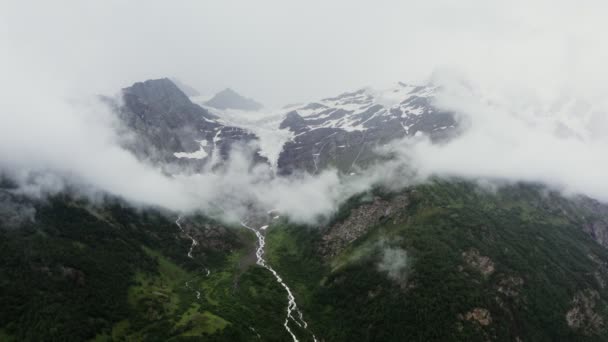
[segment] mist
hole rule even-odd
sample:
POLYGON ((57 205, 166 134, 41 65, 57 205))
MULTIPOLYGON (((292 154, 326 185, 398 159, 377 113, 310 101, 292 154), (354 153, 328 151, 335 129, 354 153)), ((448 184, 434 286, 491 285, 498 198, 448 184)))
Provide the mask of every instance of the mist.
POLYGON ((608 171, 608 140, 605 134, 608 128, 608 107, 600 94, 587 94, 578 97, 569 92, 563 92, 550 99, 544 99, 538 94, 522 92, 515 88, 508 91, 479 83, 450 73, 441 75, 442 91, 436 101, 436 106, 456 113, 462 125, 462 131, 458 137, 446 144, 433 144, 426 138, 396 142, 392 149, 402 154, 401 159, 407 158, 419 177, 440 176, 458 177, 476 180, 495 180, 517 182, 539 182, 566 194, 582 194, 604 201, 608 200, 608 182, 605 176, 608 171))
POLYGON ((381 261, 377 264, 378 270, 382 272, 386 272, 387 276, 392 279, 398 281, 402 282, 407 279, 408 257, 407 252, 400 248, 395 248, 387 247, 382 250, 382 257, 381 261))
POLYGON ((446 1, 412 2, 310 2, 294 4, 277 1, 149 2, 145 5, 111 1, 86 4, 70 0, 65 7, 45 2, 0 4, 0 74, 0 168, 19 181, 21 191, 37 198, 62 191, 68 184, 91 196, 99 191, 113 194, 139 205, 155 205, 178 211, 202 210, 235 221, 254 203, 267 210, 276 209, 298 222, 313 222, 334 212, 345 198, 379 184, 401 187, 435 176, 456 176, 474 180, 485 179, 541 182, 567 193, 579 193, 608 201, 608 156, 606 85, 608 49, 601 34, 608 29, 602 14, 607 7, 603 2, 517 1, 502 5, 473 0, 464 5, 446 1), (330 96, 367 85, 376 86, 403 80, 412 83, 432 82, 442 86, 436 105, 457 114, 462 127, 460 135, 448 144, 432 144, 424 136, 398 141, 384 149, 394 159, 343 178, 333 169, 317 175, 295 175, 289 178, 275 177, 270 166, 259 166, 250 172, 247 153, 236 151, 223 171, 194 175, 169 176, 120 147, 119 124, 113 114, 95 99, 99 94, 114 95, 122 88, 136 81, 167 76, 177 78, 208 94, 229 86, 272 107, 330 96))

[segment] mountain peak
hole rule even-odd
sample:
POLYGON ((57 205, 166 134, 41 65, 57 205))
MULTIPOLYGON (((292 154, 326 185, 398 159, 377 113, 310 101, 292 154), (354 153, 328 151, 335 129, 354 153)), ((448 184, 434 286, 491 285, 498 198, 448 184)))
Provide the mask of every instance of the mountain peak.
POLYGON ((226 88, 218 93, 212 98, 209 101, 205 102, 205 105, 219 109, 236 109, 248 111, 254 111, 262 109, 263 105, 250 98, 247 98, 239 94, 231 88, 226 88))
POLYGON ((157 79, 147 80, 143 82, 136 82, 131 86, 123 89, 123 93, 134 95, 150 104, 156 104, 165 106, 191 104, 191 102, 186 94, 172 81, 168 78, 157 79))
POLYGON ((195 121, 202 117, 207 120, 215 120, 217 117, 198 105, 192 103, 188 96, 169 78, 147 80, 143 82, 136 82, 131 86, 122 89, 124 105, 140 115, 145 115, 148 120, 165 120, 161 117, 167 116, 171 116, 173 120, 188 122, 195 121))

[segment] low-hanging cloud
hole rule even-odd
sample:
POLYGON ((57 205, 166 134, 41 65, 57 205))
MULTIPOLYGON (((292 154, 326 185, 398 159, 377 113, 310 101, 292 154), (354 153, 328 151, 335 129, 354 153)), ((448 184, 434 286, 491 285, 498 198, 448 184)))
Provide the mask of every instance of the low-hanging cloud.
MULTIPOLYGON (((45 91, 32 98, 26 88, 18 87, 2 89, 8 95, 0 101, 3 123, 0 136, 0 167, 22 185, 20 191, 36 197, 58 192, 69 186, 92 197, 101 191, 116 195, 137 204, 159 206, 178 211, 201 211, 231 221, 242 219, 251 209, 276 210, 299 222, 315 222, 332 214, 344 200, 375 185, 382 185, 396 189, 424 180, 431 176, 454 176, 472 179, 492 179, 541 182, 568 192, 585 194, 598 199, 608 200, 608 185, 603 176, 608 170, 608 159, 602 152, 606 150, 608 140, 601 133, 606 123, 601 103, 590 104, 583 99, 573 98, 550 105, 534 97, 510 97, 511 93, 494 90, 448 72, 435 74, 435 82, 443 86, 435 105, 457 114, 461 127, 461 133, 448 143, 434 144, 424 137, 417 136, 392 143, 378 151, 391 157, 351 176, 344 176, 331 169, 316 175, 302 173, 287 177, 276 177, 271 165, 261 164, 252 169, 249 150, 245 147, 235 148, 225 166, 216 171, 197 174, 167 175, 158 168, 139 160, 121 146, 120 123, 113 112, 92 97, 74 97, 74 93, 48 79, 33 88, 44 86, 45 91)), ((16 77, 15 71, 5 67, 5 75, 16 77)))
POLYGON ((437 106, 455 113, 459 118, 461 129, 459 136, 445 144, 434 144, 423 138, 396 142, 391 150, 401 154, 401 159, 407 158, 419 177, 425 178, 433 175, 461 177, 475 179, 539 182, 567 193, 587 195, 604 201, 608 200, 608 181, 605 176, 608 171, 608 139, 604 132, 608 129, 607 102, 591 93, 585 95, 561 92, 544 99, 540 94, 525 90, 525 87, 492 86, 474 81, 462 75, 449 72, 438 75, 436 81, 443 86, 436 102, 437 106))
POLYGON ((288 177, 276 177, 271 165, 261 164, 251 169, 251 155, 247 146, 235 147, 224 167, 217 170, 198 174, 166 174, 158 167, 140 160, 122 147, 125 130, 117 116, 93 94, 73 80, 69 71, 65 71, 65 78, 61 73, 51 72, 52 68, 40 58, 30 60, 15 54, 8 64, 0 64, 0 72, 8 82, 2 82, 0 91, 4 95, 0 100, 0 171, 16 180, 20 186, 19 191, 31 196, 42 197, 69 189, 92 198, 99 198, 100 192, 116 195, 137 205, 152 205, 185 212, 197 210, 232 221, 240 220, 253 208, 261 210, 276 210, 299 222, 314 222, 333 213, 343 200, 385 179, 392 169, 373 168, 364 174, 341 178, 336 170, 328 170, 316 175, 298 174, 288 177))
MULTIPOLYGON (((121 125, 114 113, 92 96, 78 96, 50 78, 26 87, 16 86, 2 88, 4 96, 0 101, 3 124, 0 128, 0 170, 12 177, 21 185, 19 191, 32 196, 40 197, 59 192, 69 188, 92 198, 103 192, 119 196, 135 204, 159 206, 177 211, 201 211, 232 221, 242 219, 252 207, 264 210, 276 210, 299 222, 311 222, 331 214, 344 199, 369 187, 370 183, 382 176, 373 177, 342 179, 335 170, 328 170, 317 175, 297 174, 290 177, 276 177, 270 165, 262 164, 251 169, 251 155, 246 147, 235 148, 225 166, 216 171, 197 174, 184 174, 168 175, 159 168, 139 160, 121 146, 121 125)), ((5 77, 16 79, 29 79, 34 76, 5 66, 3 70, 5 77)))
MULTIPOLYGON (((277 209, 304 223, 331 214, 346 197, 380 183, 398 188, 432 175, 542 182, 566 191, 608 200, 608 158, 604 152, 608 149, 605 85, 607 51, 601 33, 607 30, 600 1, 583 6, 559 1, 518 1, 494 5, 475 0, 465 8, 456 8, 448 0, 431 3, 404 3, 402 12, 391 4, 330 6, 331 16, 313 6, 275 3, 269 7, 254 4, 256 13, 312 11, 330 19, 310 33, 307 16, 299 26, 284 25, 287 31, 277 30, 274 22, 252 18, 248 10, 233 14, 233 3, 216 10, 248 19, 227 21, 198 2, 144 7, 114 2, 96 4, 94 11, 74 1, 71 11, 46 3, 47 11, 34 11, 19 3, 3 5, 0 35, 0 75, 0 169, 20 181, 22 191, 37 197, 73 186, 90 195, 102 190, 133 202, 183 211, 202 210, 236 220, 255 203, 264 209, 277 209), (156 167, 142 162, 121 147, 115 115, 95 100, 95 95, 146 78, 175 75, 189 83, 195 73, 194 84, 208 88, 245 85, 246 92, 269 102, 289 102, 356 88, 363 82, 394 81, 411 76, 417 80, 439 65, 455 66, 458 75, 442 69, 431 80, 443 86, 436 105, 458 114, 463 132, 448 144, 436 145, 421 137, 399 141, 384 149, 394 158, 345 178, 332 169, 317 175, 296 175, 286 178, 276 177, 269 166, 260 165, 250 172, 247 153, 234 153, 223 170, 205 174, 168 176, 156 167), (352 35, 353 23, 367 21, 369 14, 381 25, 370 25, 352 35), (133 25, 133 14, 143 12, 141 24, 133 25), (218 79, 229 75, 231 84, 221 84, 218 79), (252 35, 266 39, 256 47, 252 35), (288 58, 274 51, 292 51, 288 58), (202 15, 215 16, 214 20, 200 20, 202 15), (168 22, 161 30, 157 17, 168 22), (252 64, 235 63, 251 57, 252 64), (341 15, 347 9, 352 16, 347 19, 341 15), (150 36, 149 28, 162 31, 150 36), (32 20, 24 20, 24 14, 33 15, 32 20), (349 20, 337 26, 335 20, 349 20), (344 38, 349 44, 337 44, 344 38)), ((283 15, 281 21, 293 21, 293 15, 283 15)))
POLYGON ((407 279, 409 263, 410 264, 407 251, 397 247, 386 247, 381 250, 382 254, 381 259, 377 265, 378 270, 382 272, 386 272, 388 277, 396 281, 404 282, 407 279))

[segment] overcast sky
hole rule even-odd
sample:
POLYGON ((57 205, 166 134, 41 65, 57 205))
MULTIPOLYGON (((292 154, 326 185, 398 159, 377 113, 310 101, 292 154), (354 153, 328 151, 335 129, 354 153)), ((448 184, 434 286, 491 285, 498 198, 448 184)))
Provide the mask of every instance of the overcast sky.
POLYGON ((607 6, 604 2, 578 1, 425 1, 297 1, 271 0, 245 1, 226 0, 216 1, 5 1, 0 4, 0 33, 3 55, 9 52, 25 68, 29 64, 61 79, 71 86, 96 92, 110 93, 135 81, 174 75, 207 95, 228 86, 271 106, 329 96, 364 86, 385 86, 397 81, 424 82, 436 68, 456 68, 491 79, 513 79, 540 88, 562 86, 566 80, 597 86, 593 81, 604 79, 595 75, 606 70, 603 66, 608 56, 603 33, 608 31, 608 25, 604 23, 607 6))

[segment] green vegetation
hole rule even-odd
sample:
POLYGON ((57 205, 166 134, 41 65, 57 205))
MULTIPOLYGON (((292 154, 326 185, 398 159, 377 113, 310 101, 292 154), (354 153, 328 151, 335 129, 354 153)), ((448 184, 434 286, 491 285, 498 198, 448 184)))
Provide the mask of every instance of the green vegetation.
MULTIPOLYGON (((201 244, 194 251, 194 260, 186 257, 191 244, 174 223, 175 215, 157 210, 136 210, 114 200, 101 207, 59 195, 46 202, 35 203, 36 219, 18 228, 0 227, 0 340, 33 341, 169 341, 189 340, 218 341, 258 340, 257 333, 270 341, 283 341, 289 338, 283 326, 286 298, 284 291, 267 270, 255 265, 255 237, 249 230, 231 227, 223 232, 221 249, 201 244)), ((215 223, 201 216, 188 219, 197 223, 215 223)))
MULTIPOLYGON (((605 340, 608 335, 603 325, 598 329, 574 329, 567 326, 566 315, 577 292, 588 290, 598 291, 600 297, 593 310, 605 320, 608 312, 605 300, 608 296, 602 280, 608 277, 605 266, 608 261, 608 252, 582 231, 581 227, 592 214, 576 203, 533 186, 511 186, 494 193, 483 191, 471 183, 436 181, 407 191, 410 202, 406 221, 394 223, 389 219, 383 220, 332 260, 320 260, 316 248, 324 231, 294 226, 272 227, 267 238, 269 258, 277 270, 296 291, 299 303, 317 335, 332 341, 362 340, 393 341, 459 340, 463 341, 488 340, 512 341, 518 337, 524 340, 544 341, 567 340, 605 340), (386 249, 398 249, 407 252, 410 262, 401 271, 408 276, 398 280, 392 279, 378 266, 386 249), (490 259, 494 269, 486 274, 468 265, 464 255, 472 251, 490 259), (481 308, 491 313, 491 324, 484 325, 465 317, 476 308, 481 308)), ((344 210, 352 210, 357 206, 350 202, 344 210)))
POLYGON ((9 342, 17 341, 16 338, 15 338, 7 333, 6 331, 2 330, 0 330, 0 341, 4 341, 9 342))
MULTIPOLYGON (((607 218, 580 199, 567 199, 532 185, 511 185, 491 193, 473 184, 454 180, 437 180, 402 192, 409 204, 400 212, 393 211, 372 224, 366 232, 331 258, 324 258, 320 250, 328 230, 377 196, 390 201, 395 195, 378 190, 349 199, 330 222, 322 227, 303 227, 278 219, 266 232, 267 259, 293 291, 311 331, 326 341, 505 341, 522 340, 545 341, 568 340, 600 341, 608 339, 608 251, 581 228, 607 218), (577 302, 593 301, 593 305, 579 308, 580 325, 568 326, 566 316, 577 302)), ((35 202, 36 218, 18 229, 0 226, 0 341, 22 341, 284 341, 291 340, 283 326, 287 301, 285 291, 267 270, 255 265, 255 235, 238 227, 222 230, 221 243, 201 243, 194 251, 192 260, 186 256, 191 244, 174 223, 175 215, 157 210, 136 210, 115 200, 99 207, 61 195, 46 202, 35 202)), ((188 218, 191 224, 219 225, 203 216, 188 218)), ((301 340, 311 339, 307 332, 292 327, 301 340)))

